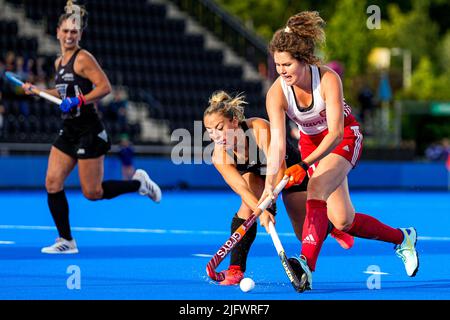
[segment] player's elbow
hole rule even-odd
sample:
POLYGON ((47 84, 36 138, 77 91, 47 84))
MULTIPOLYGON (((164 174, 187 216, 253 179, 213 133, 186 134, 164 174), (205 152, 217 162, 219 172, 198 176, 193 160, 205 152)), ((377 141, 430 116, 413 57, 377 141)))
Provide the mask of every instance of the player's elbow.
POLYGON ((343 130, 338 130, 330 132, 329 133, 333 139, 334 145, 338 145, 342 142, 344 137, 344 133, 343 130))
POLYGON ((112 91, 112 87, 109 81, 105 81, 107 82, 104 85, 103 92, 104 96, 105 96, 111 93, 112 91))

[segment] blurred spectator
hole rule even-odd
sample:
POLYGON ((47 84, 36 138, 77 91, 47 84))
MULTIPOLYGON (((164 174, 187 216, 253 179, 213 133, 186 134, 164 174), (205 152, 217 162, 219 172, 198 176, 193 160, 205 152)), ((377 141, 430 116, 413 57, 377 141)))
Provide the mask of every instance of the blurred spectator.
POLYGON ((45 70, 44 72, 45 64, 45 59, 42 57, 38 57, 35 66, 36 64, 36 75, 39 76, 45 77, 45 70))
POLYGON ((372 119, 373 114, 375 107, 374 98, 374 94, 370 87, 366 84, 360 89, 360 90, 358 94, 358 99, 360 106, 360 118, 363 123, 365 123, 367 119, 368 120, 372 119))
MULTIPOLYGON (((3 58, 4 57, 0 57, 0 74, 3 74, 6 68, 5 69, 5 64, 3 58)), ((1 77, 0 77, 1 80, 3 78, 1 77)))
MULTIPOLYGON (((18 77, 19 79, 28 81, 29 77, 29 73, 25 71, 25 62, 23 57, 19 56, 17 56, 15 61, 15 65, 16 69, 14 72, 18 77)), ((21 88, 17 87, 15 89, 17 94, 20 94, 19 105, 20 113, 26 117, 30 116, 29 115, 29 108, 30 110, 28 99, 29 101, 29 97, 26 97, 21 88)))
POLYGON ((127 95, 125 90, 121 88, 116 88, 113 93, 113 98, 111 102, 106 106, 105 111, 105 118, 108 120, 119 123, 121 127, 126 126, 127 122, 126 108, 128 104, 127 95))
POLYGON ((445 138, 440 141, 432 143, 425 151, 425 154, 428 160, 435 161, 446 161, 450 153, 450 140, 447 138, 445 138))
POLYGON ((8 51, 6 54, 5 59, 5 71, 15 72, 16 70, 16 59, 15 55, 12 51, 8 51))
POLYGON ((16 67, 14 72, 18 77, 19 79, 24 80, 28 80, 28 72, 25 71, 25 62, 23 57, 19 56, 17 57, 16 58, 15 65, 16 67))
POLYGON ((0 89, 0 93, 5 90, 4 87, 5 86, 4 79, 3 75, 5 71, 5 65, 3 59, 3 57, 0 57, 0 89))
POLYGON ((120 146, 119 157, 121 162, 121 166, 122 176, 123 180, 131 180, 132 176, 134 175, 135 169, 133 164, 134 152, 134 151, 129 140, 129 138, 127 134, 123 134, 121 135, 120 146))
POLYGON ((336 61, 329 61, 331 62, 327 63, 327 66, 337 73, 341 79, 342 80, 343 80, 344 72, 344 67, 340 62, 336 61))

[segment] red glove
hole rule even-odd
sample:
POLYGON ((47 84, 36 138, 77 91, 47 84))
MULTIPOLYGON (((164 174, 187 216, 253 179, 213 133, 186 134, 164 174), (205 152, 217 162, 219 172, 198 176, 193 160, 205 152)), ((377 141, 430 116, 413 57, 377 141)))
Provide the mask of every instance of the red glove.
POLYGON ((301 184, 307 174, 307 170, 309 169, 309 166, 303 161, 298 164, 296 164, 286 169, 285 174, 286 175, 290 177, 289 182, 286 184, 285 189, 287 189, 294 185, 301 184))

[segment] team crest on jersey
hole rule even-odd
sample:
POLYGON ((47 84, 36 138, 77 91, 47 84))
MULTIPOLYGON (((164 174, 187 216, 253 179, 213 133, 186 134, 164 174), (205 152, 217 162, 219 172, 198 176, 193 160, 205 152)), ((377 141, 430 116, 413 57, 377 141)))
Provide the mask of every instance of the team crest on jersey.
POLYGON ((325 118, 326 116, 326 110, 324 110, 326 109, 322 110, 319 114, 321 117, 325 118))

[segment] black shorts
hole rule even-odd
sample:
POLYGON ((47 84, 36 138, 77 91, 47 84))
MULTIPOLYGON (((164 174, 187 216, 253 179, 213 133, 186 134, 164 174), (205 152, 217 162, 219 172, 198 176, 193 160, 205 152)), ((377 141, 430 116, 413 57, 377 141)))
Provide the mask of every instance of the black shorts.
POLYGON ((100 119, 89 119, 89 121, 81 122, 79 118, 73 119, 64 120, 62 128, 59 133, 59 136, 52 145, 64 153, 76 159, 88 159, 97 158, 107 153, 111 147, 111 142, 100 119))

